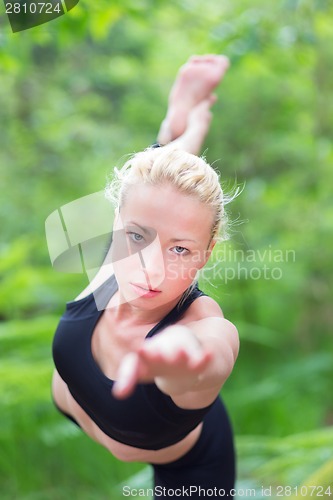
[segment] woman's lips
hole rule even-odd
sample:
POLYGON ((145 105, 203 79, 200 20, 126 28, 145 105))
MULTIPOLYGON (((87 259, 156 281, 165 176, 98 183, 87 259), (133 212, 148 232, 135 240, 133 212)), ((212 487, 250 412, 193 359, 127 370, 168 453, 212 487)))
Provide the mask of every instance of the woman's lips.
POLYGON ((162 292, 158 290, 148 289, 144 286, 132 283, 131 284, 132 286, 136 292, 137 293, 141 296, 143 296, 149 298, 157 296, 157 295, 162 292))

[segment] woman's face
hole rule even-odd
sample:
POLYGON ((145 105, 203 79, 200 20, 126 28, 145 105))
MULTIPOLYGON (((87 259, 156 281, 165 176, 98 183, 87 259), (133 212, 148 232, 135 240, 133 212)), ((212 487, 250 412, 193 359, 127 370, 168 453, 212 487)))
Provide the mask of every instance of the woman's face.
POLYGON ((208 259, 215 243, 211 240, 211 229, 213 222, 212 210, 198 200, 183 194, 170 185, 154 186, 141 183, 131 187, 114 225, 112 249, 112 261, 121 296, 125 302, 133 302, 137 306, 150 309, 162 306, 173 301, 177 302, 183 293, 190 285, 194 279, 198 270, 204 266, 208 259))

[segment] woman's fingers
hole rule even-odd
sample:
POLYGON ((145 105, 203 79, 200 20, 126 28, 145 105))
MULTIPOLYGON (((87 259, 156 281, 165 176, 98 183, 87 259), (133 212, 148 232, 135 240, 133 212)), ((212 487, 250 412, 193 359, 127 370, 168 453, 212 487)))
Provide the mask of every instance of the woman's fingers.
POLYGON ((121 399, 129 396, 133 391, 137 383, 142 382, 152 382, 157 377, 185 377, 191 374, 197 374, 204 370, 208 365, 212 358, 213 354, 202 348, 198 342, 194 342, 191 336, 187 338, 187 343, 182 345, 176 339, 171 337, 167 338, 162 336, 158 339, 145 342, 138 348, 136 352, 132 352, 126 355, 120 365, 112 391, 115 396, 121 399))
POLYGON ((138 380, 139 376, 139 361, 137 353, 128 353, 124 358, 120 366, 118 371, 117 378, 113 386, 112 391, 115 396, 119 398, 124 398, 130 395, 134 388, 138 380))
POLYGON ((192 358, 189 362, 189 366, 188 364, 189 369, 193 370, 194 371, 199 372, 205 369, 213 358, 213 353, 208 351, 206 351, 202 353, 201 357, 196 359, 192 358))
POLYGON ((163 353, 156 348, 147 348, 143 345, 138 352, 139 357, 147 364, 147 368, 154 373, 154 376, 170 373, 171 376, 172 374, 170 370, 184 371, 189 370, 197 371, 207 366, 212 358, 212 354, 197 348, 197 346, 191 349, 183 347, 179 347, 174 350, 165 350, 163 353))

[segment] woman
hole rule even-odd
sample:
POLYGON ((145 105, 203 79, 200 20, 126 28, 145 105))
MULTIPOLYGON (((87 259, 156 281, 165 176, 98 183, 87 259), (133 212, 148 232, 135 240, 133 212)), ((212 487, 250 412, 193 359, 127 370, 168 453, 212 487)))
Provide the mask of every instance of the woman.
POLYGON ((170 95, 168 114, 162 125, 158 139, 162 142, 173 141, 166 146, 151 148, 135 155, 118 173, 118 181, 108 186, 107 196, 117 197, 113 241, 105 262, 89 287, 74 301, 68 303, 55 335, 53 349, 56 368, 53 379, 53 397, 58 409, 75 422, 93 439, 101 444, 120 460, 145 462, 153 465, 156 498, 180 495, 201 498, 204 491, 213 498, 231 490, 235 480, 233 440, 228 418, 219 396, 220 389, 232 371, 238 352, 238 335, 235 327, 225 319, 218 304, 199 290, 195 278, 198 271, 207 263, 219 235, 224 233, 226 221, 224 206, 226 201, 216 173, 205 160, 194 155, 200 147, 209 127, 211 117, 210 108, 215 100, 212 91, 227 70, 227 60, 221 56, 193 57, 181 70, 170 95))

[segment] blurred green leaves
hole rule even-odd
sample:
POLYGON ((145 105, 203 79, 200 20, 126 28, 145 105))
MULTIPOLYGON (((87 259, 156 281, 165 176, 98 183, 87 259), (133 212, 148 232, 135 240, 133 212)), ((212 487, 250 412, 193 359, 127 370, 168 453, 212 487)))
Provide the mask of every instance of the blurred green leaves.
POLYGON ((0 394, 1 416, 0 447, 0 477, 3 498, 56 500, 69 498, 92 499, 109 498, 114 486, 139 472, 140 464, 122 464, 77 432, 55 412, 50 401, 51 343, 56 323, 66 300, 70 300, 87 284, 84 276, 60 274, 51 269, 44 237, 44 221, 51 212, 77 198, 102 189, 115 164, 122 164, 128 153, 140 150, 153 142, 165 112, 168 92, 179 66, 193 53, 226 53, 233 65, 217 92, 218 96, 211 132, 206 142, 206 157, 220 170, 223 184, 246 184, 243 192, 228 208, 231 222, 230 260, 219 261, 216 251, 211 263, 212 269, 201 281, 202 288, 220 303, 226 316, 237 325, 242 343, 235 371, 223 390, 236 433, 241 484, 269 485, 279 481, 289 484, 330 483, 332 475, 332 401, 333 385, 332 338, 333 212, 332 195, 333 173, 332 122, 333 100, 333 5, 329 0, 238 1, 206 2, 202 0, 80 1, 74 10, 48 24, 14 35, 2 10, 0 20, 0 180, 1 192, 0 215, 0 394), (265 251, 270 248, 284 252, 293 251, 296 259, 275 263, 265 251), (283 275, 278 279, 264 279, 263 266, 279 267, 283 275), (215 269, 222 271, 245 269, 228 282, 215 269), (256 260, 246 261, 235 252, 255 252, 256 260))

